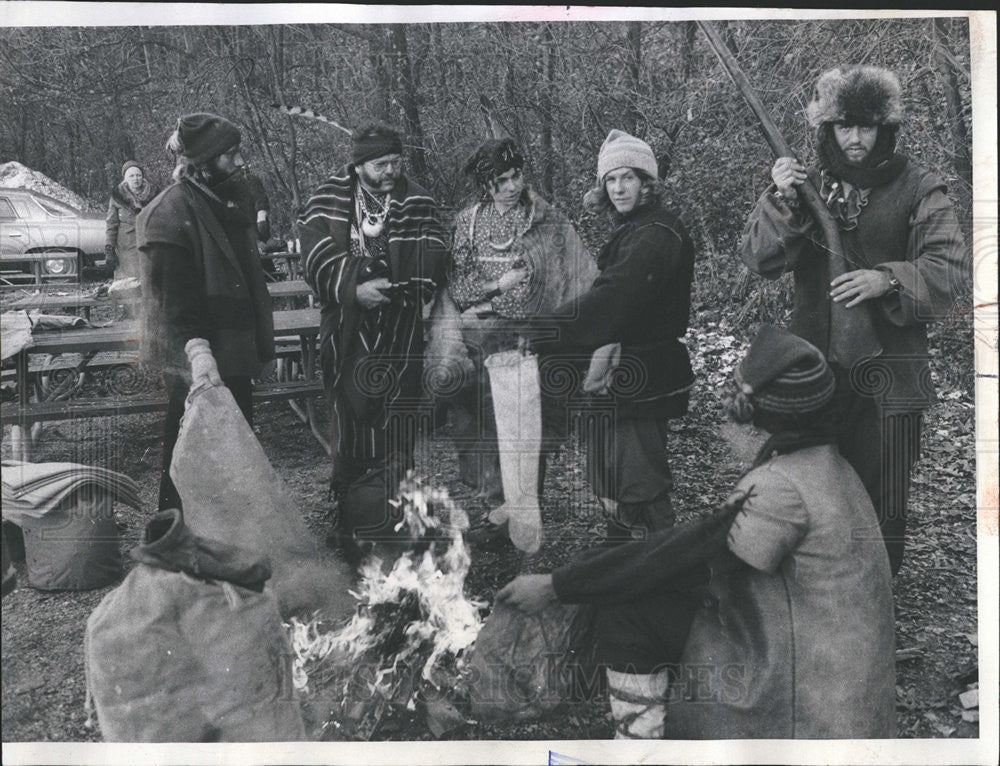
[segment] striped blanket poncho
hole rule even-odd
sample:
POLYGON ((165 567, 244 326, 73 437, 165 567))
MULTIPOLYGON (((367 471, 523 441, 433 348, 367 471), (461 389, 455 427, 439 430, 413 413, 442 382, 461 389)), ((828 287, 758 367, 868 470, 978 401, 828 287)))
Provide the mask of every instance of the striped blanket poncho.
POLYGON ((383 464, 391 454, 402 451, 404 459, 412 458, 412 439, 395 437, 387 444, 388 413, 420 399, 424 343, 422 305, 432 299, 435 289, 446 281, 448 249, 434 200, 419 186, 402 176, 390 196, 385 231, 380 246, 362 250, 351 235, 355 222, 354 206, 355 175, 346 168, 320 186, 306 204, 298 222, 305 278, 322 306, 321 355, 325 385, 332 408, 331 423, 335 486, 340 476, 345 483, 365 469, 383 464), (368 310, 355 301, 357 285, 380 276, 405 287, 391 296, 393 302, 368 310))

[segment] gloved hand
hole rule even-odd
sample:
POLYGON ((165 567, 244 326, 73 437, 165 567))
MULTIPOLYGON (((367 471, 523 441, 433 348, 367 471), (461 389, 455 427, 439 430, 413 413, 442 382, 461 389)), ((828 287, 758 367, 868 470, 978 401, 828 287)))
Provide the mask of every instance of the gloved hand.
POLYGON ((194 338, 185 343, 185 352, 191 366, 192 382, 192 387, 196 387, 201 384, 206 384, 220 387, 223 383, 209 343, 206 339, 194 338))
POLYGON ((119 260, 116 251, 115 246, 108 243, 105 247, 105 256, 106 266, 113 271, 116 270, 119 264, 119 260))

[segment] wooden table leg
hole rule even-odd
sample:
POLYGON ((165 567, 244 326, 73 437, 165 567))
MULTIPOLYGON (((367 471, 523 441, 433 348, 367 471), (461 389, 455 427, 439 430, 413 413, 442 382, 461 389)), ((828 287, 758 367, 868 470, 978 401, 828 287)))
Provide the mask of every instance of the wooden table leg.
MULTIPOLYGON (((303 373, 306 380, 311 381, 315 379, 316 343, 316 335, 311 333, 301 335, 303 373)), ((318 420, 315 408, 315 400, 312 396, 304 401, 310 429, 328 455, 331 455, 331 445, 323 433, 318 420)))
POLYGON ((32 431, 31 424, 26 415, 30 399, 29 370, 29 361, 27 349, 22 349, 17 355, 15 362, 16 366, 16 379, 18 402, 20 413, 20 424, 11 428, 12 452, 14 459, 29 462, 31 458, 31 439, 32 431))

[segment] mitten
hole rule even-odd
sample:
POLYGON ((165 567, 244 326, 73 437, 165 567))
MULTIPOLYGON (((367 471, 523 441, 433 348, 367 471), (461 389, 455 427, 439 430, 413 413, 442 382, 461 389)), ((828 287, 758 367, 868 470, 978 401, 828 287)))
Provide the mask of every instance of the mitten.
POLYGON ((116 251, 115 246, 108 243, 105 247, 105 258, 106 266, 113 271, 116 270, 119 264, 119 260, 116 251))
POLYGON ((186 342, 185 349, 191 367, 192 381, 192 386, 196 387, 200 384, 219 386, 223 385, 221 377, 209 343, 206 339, 194 338, 186 342))

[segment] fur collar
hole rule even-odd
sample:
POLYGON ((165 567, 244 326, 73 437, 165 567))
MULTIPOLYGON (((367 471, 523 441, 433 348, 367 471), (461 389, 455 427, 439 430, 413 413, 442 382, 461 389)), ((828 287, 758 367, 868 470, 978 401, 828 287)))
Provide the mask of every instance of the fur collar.
POLYGON ((125 181, 123 181, 111 190, 111 198, 117 205, 123 208, 129 209, 136 213, 140 212, 142 208, 154 197, 156 196, 157 192, 148 181, 144 179, 142 188, 139 193, 134 193, 125 181))

